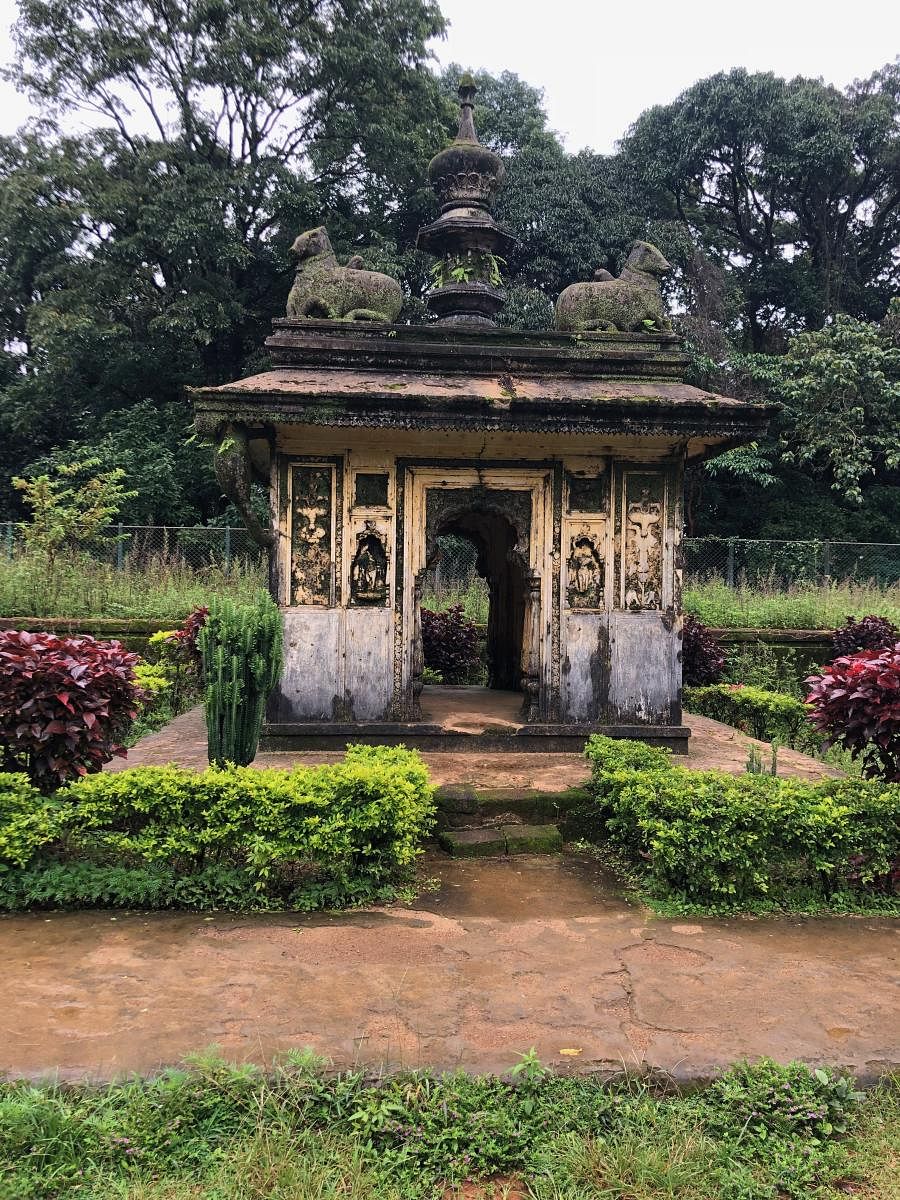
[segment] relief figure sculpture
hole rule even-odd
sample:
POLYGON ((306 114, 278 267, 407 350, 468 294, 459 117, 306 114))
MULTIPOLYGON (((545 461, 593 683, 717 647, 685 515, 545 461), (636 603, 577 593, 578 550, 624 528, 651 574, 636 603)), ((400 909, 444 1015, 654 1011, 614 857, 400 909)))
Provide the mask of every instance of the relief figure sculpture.
POLYGON ((571 539, 568 563, 568 579, 567 598, 571 608, 591 609, 604 607, 605 562, 589 529, 585 528, 571 539))
POLYGON ((363 605, 379 605, 385 603, 388 596, 387 569, 388 563, 384 537, 378 530, 375 522, 368 520, 362 533, 357 535, 357 549, 351 565, 350 591, 352 603, 363 605))
POLYGON ((632 611, 659 609, 661 605, 661 567, 662 563, 660 531, 662 511, 661 502, 652 499, 650 489, 644 486, 640 492, 640 499, 628 505, 627 514, 625 593, 625 607, 632 611))

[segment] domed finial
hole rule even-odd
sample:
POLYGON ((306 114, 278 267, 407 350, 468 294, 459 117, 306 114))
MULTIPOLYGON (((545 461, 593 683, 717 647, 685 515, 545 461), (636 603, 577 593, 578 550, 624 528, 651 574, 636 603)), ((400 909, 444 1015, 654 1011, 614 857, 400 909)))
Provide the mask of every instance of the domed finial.
POLYGON ((478 140, 473 118, 474 98, 478 91, 477 86, 471 74, 465 72, 460 79, 458 89, 460 112, 459 126, 456 141, 478 144, 478 140))

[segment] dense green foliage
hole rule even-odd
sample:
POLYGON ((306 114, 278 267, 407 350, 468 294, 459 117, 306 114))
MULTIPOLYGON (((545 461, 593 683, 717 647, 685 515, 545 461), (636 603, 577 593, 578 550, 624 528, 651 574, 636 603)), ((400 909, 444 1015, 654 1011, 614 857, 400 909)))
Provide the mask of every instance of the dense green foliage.
POLYGON ((811 670, 815 669, 827 655, 827 651, 784 645, 777 646, 759 640, 734 644, 729 647, 726 655, 725 682, 741 683, 770 692, 778 692, 798 700, 805 700, 806 690, 805 680, 811 670))
POLYGON ((86 777, 48 798, 40 798, 21 775, 0 775, 0 908, 99 904, 130 907, 312 908, 393 896, 412 866, 431 827, 434 803, 425 768, 417 754, 400 748, 350 747, 343 762, 331 766, 284 771, 231 767, 198 773, 173 767, 144 767, 86 777))
POLYGON ((126 559, 121 570, 113 563, 79 550, 56 555, 52 571, 36 556, 15 554, 9 559, 0 554, 0 615, 8 617, 46 617, 154 619, 176 622, 213 594, 239 601, 264 586, 265 574, 262 564, 234 561, 227 565, 215 562, 195 570, 177 556, 154 554, 134 560, 126 559))
POLYGON ((236 603, 227 598, 211 597, 206 618, 195 641, 200 652, 210 762, 222 766, 228 763, 246 767, 255 758, 268 697, 278 681, 282 669, 283 631, 280 611, 267 592, 260 591, 252 603, 236 603))
MULTIPOLYGON (((142 660, 135 668, 135 675, 142 694, 137 716, 131 726, 125 739, 125 746, 132 746, 143 737, 165 727, 176 717, 199 701, 201 693, 199 663, 182 630, 156 632, 148 639, 147 660, 142 660)), ((190 626, 193 620, 193 614, 184 623, 190 626)))
POLYGON ((3 459, 14 471, 58 445, 61 430, 140 483, 126 520, 179 523, 212 516, 220 503, 205 449, 185 444, 191 419, 182 386, 237 377, 259 349, 271 316, 283 311, 292 269, 288 248, 299 230, 327 220, 343 249, 367 234, 367 245, 409 244, 422 206, 416 199, 429 155, 444 138, 451 112, 427 66, 426 42, 443 30, 443 18, 431 0, 245 1, 222 8, 191 0, 154 0, 142 5, 22 2, 18 27, 16 77, 46 113, 44 123, 0 143, 0 301, 3 459), (78 136, 62 134, 58 118, 64 112, 90 113, 96 128, 78 136))
POLYGON ((859 779, 832 779, 811 783, 759 774, 734 775, 676 767, 666 750, 594 736, 585 750, 591 766, 593 837, 609 840, 635 862, 652 894, 687 904, 726 910, 811 899, 837 906, 857 900, 861 894, 881 895, 886 907, 896 906, 894 890, 900 871, 900 787, 859 779))
POLYGON ((808 722, 808 709, 802 701, 782 692, 765 690, 759 687, 740 683, 721 683, 705 686, 685 687, 683 695, 684 705, 688 711, 726 723, 758 739, 801 749, 810 749, 819 742, 808 722))
MULTIPOLYGON (((445 26, 435 0, 243 1, 224 10, 192 0, 152 0, 140 6, 22 0, 12 75, 43 111, 43 120, 0 142, 0 463, 8 477, 32 466, 45 475, 75 454, 97 456, 104 471, 125 470, 130 495, 121 512, 126 522, 188 523, 212 518, 224 508, 204 447, 190 440, 184 384, 218 383, 254 368, 270 318, 283 311, 293 266, 288 249, 298 230, 326 222, 339 253, 361 252, 370 266, 397 274, 407 295, 406 319, 423 320, 429 261, 413 248, 415 230, 434 214, 434 200, 424 185, 427 160, 453 130, 452 94, 460 69, 429 70, 430 44, 445 26), (88 118, 86 132, 74 134, 65 112, 88 118)), ((719 469, 691 472, 688 530, 893 540, 900 537, 900 489, 889 424, 896 416, 896 315, 885 317, 898 284, 900 193, 896 185, 900 68, 895 62, 842 92, 819 81, 736 70, 700 81, 670 103, 642 114, 615 154, 568 153, 548 127, 540 91, 514 75, 477 72, 480 134, 508 163, 497 214, 519 240, 508 264, 506 324, 544 328, 559 290, 601 266, 617 271, 634 237, 650 237, 677 267, 669 286, 691 348, 696 382, 780 398, 786 405, 770 443, 726 455, 719 469)), ((11 488, 0 499, 0 514, 20 514, 11 488)))
POLYGON ((266 1075, 250 1065, 229 1065, 207 1053, 150 1081, 134 1080, 102 1087, 6 1083, 0 1090, 0 1191, 19 1200, 108 1200, 125 1195, 142 1200, 192 1200, 201 1196, 235 1200, 437 1200, 468 1178, 521 1178, 535 1200, 724 1200, 837 1198, 848 1180, 870 1197, 887 1199, 900 1125, 900 1102, 888 1083, 866 1096, 856 1091, 851 1077, 798 1064, 740 1064, 705 1089, 687 1095, 655 1093, 636 1079, 604 1084, 593 1077, 558 1077, 529 1052, 506 1077, 404 1073, 375 1082, 357 1069, 328 1077, 309 1051, 289 1053, 266 1075))

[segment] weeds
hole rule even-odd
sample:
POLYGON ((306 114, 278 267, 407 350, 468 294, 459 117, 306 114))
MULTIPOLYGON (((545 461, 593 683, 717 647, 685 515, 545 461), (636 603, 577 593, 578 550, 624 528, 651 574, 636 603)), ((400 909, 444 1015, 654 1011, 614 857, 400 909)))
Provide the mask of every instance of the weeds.
POLYGON ((849 1182, 870 1200, 890 1198, 900 1127, 898 1095, 886 1084, 863 1099, 848 1079, 795 1064, 741 1064, 705 1090, 688 1095, 658 1093, 634 1078, 606 1085, 590 1077, 556 1077, 532 1053, 523 1057, 524 1068, 506 1078, 415 1073, 374 1081, 357 1071, 328 1076, 316 1056, 302 1052, 287 1055, 267 1074, 249 1065, 229 1065, 210 1053, 194 1057, 186 1068, 106 1087, 0 1084, 0 1197, 27 1200, 376 1200, 438 1200, 471 1179, 496 1180, 495 1197, 512 1187, 536 1200, 769 1200, 779 1197, 838 1197, 849 1182))
POLYGON ((786 588, 756 583, 751 586, 743 582, 733 589, 719 580, 685 585, 682 606, 708 626, 735 628, 783 628, 832 630, 842 625, 848 614, 862 612, 884 616, 895 623, 900 623, 900 584, 882 587, 874 583, 835 583, 828 585, 800 584, 786 588))
POLYGON ((266 586, 262 565, 248 565, 236 560, 227 565, 214 562, 200 569, 191 568, 177 555, 158 554, 132 561, 126 557, 121 569, 82 552, 59 554, 51 567, 36 556, 18 554, 9 559, 0 559, 0 616, 147 619, 182 621, 194 607, 206 604, 213 595, 230 597, 238 601, 266 586))

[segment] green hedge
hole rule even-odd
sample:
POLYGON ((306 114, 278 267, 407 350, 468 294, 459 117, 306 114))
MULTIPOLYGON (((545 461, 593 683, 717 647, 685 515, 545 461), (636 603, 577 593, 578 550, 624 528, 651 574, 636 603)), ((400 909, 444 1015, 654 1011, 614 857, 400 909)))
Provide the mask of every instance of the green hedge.
POLYGON ((683 688, 683 700, 686 711, 727 723, 758 739, 771 742, 776 740, 781 744, 800 749, 814 749, 821 741, 808 720, 808 708, 802 701, 780 692, 770 691, 748 685, 723 683, 708 686, 683 688))
POLYGON ((433 823, 435 801, 421 757, 403 748, 354 746, 340 764, 289 771, 229 767, 197 773, 173 767, 144 767, 84 777, 47 799, 39 796, 23 776, 0 775, 0 907, 17 908, 33 903, 86 903, 92 902, 160 907, 203 907, 221 895, 226 906, 247 907, 248 894, 262 908, 282 902, 308 908, 311 896, 329 904, 370 894, 401 876, 414 862, 433 823))
POLYGON ((585 749, 592 771, 589 789, 593 797, 593 838, 610 840, 642 870, 653 894, 698 904, 733 908, 801 894, 830 899, 837 894, 892 893, 900 868, 900 786, 852 778, 811 783, 762 775, 733 776, 715 771, 695 771, 674 765, 667 751, 594 736, 585 749))

